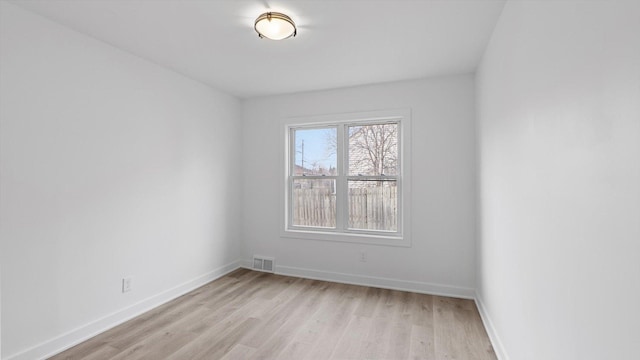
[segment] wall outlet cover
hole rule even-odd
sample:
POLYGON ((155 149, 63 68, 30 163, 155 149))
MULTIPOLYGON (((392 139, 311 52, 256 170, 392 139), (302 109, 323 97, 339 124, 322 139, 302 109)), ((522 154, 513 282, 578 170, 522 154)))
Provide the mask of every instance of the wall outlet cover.
POLYGON ((128 292, 132 290, 132 279, 131 277, 127 277, 122 279, 122 293, 124 293, 128 292))

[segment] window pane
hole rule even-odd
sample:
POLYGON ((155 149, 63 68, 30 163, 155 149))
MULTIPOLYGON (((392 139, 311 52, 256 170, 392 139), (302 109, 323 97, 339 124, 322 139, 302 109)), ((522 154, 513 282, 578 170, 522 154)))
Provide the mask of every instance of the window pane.
POLYGON ((395 181, 348 181, 349 223, 349 229, 372 230, 397 231, 397 185, 395 181))
POLYGON ((349 126, 348 130, 349 144, 348 154, 349 158, 349 175, 355 176, 360 175, 397 175, 398 155, 398 145, 397 141, 398 133, 398 123, 391 124, 382 124, 349 126))
POLYGON ((335 179, 294 179, 292 193, 292 225, 297 226, 307 226, 316 227, 335 228, 336 224, 336 183, 335 179))
POLYGON ((337 141, 337 128, 331 128, 307 129, 294 129, 295 151, 295 159, 293 171, 293 175, 297 176, 304 175, 337 175, 336 149, 337 141))

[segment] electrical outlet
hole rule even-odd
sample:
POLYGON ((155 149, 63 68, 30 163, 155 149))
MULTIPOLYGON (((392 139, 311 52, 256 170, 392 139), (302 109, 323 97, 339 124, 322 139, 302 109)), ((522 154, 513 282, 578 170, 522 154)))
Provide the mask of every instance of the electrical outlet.
POLYGON ((367 260, 367 256, 366 252, 363 251, 359 253, 359 261, 362 262, 366 262, 367 260))
POLYGON ((132 290, 132 277, 122 278, 122 293, 124 293, 128 292, 132 290))

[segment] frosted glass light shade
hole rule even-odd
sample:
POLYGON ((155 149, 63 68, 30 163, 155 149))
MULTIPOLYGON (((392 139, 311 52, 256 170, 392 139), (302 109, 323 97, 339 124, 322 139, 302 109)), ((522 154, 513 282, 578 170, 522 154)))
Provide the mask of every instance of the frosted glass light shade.
POLYGON ((275 12, 268 12, 260 15, 255 22, 254 27, 260 38, 266 38, 274 40, 282 40, 296 35, 297 31, 296 27, 292 19, 288 16, 284 14, 275 12))

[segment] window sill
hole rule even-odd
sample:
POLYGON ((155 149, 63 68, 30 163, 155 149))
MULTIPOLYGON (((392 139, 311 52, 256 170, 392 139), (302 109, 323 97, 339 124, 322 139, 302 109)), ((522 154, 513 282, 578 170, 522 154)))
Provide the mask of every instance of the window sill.
POLYGON ((354 233, 344 233, 313 231, 308 231, 295 229, 286 229, 281 232, 281 237, 298 239, 324 241, 354 243, 372 245, 403 247, 411 247, 411 243, 408 236, 390 236, 366 234, 354 233))

